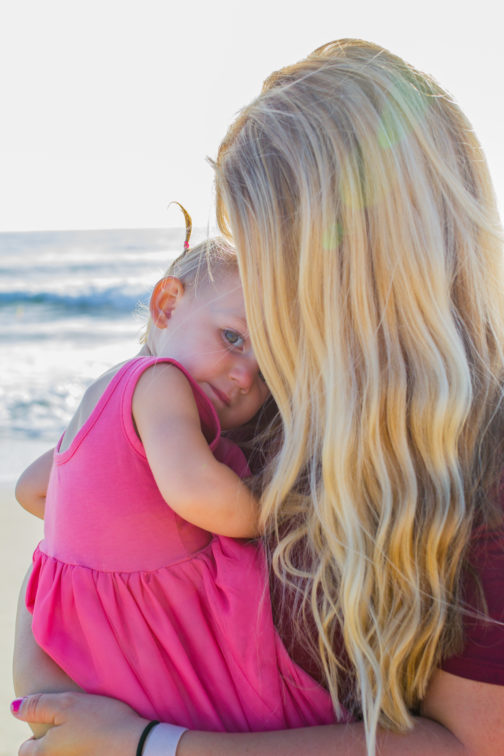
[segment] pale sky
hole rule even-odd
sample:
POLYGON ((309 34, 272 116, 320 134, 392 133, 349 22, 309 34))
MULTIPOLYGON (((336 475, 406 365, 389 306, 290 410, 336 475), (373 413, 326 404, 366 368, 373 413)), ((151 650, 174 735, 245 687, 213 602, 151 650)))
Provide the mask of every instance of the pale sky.
POLYGON ((324 42, 341 37, 358 37, 381 44, 433 76, 452 93, 470 119, 484 147, 495 183, 502 213, 504 206, 504 100, 503 96, 504 50, 499 5, 495 0, 421 0, 416 4, 402 0, 258 0, 246 3, 233 0, 15 0, 0 0, 0 231, 160 227, 182 225, 177 209, 166 210, 170 200, 179 200, 190 210, 195 226, 213 225, 213 175, 205 156, 215 157, 219 143, 234 115, 258 93, 263 79, 273 70, 300 59, 324 42))

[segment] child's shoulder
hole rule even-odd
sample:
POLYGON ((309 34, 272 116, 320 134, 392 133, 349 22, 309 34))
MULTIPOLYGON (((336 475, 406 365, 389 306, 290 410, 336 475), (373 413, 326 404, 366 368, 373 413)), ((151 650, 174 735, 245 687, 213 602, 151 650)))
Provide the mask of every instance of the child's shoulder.
POLYGON ((194 400, 191 382, 188 375, 178 363, 167 361, 159 361, 147 366, 142 372, 136 383, 134 394, 134 401, 159 401, 168 400, 172 403, 178 400, 186 402, 194 400))
POLYGON ((131 401, 132 416, 135 424, 144 422, 149 426, 162 424, 168 421, 186 423, 202 431, 211 449, 217 443, 221 430, 219 420, 215 409, 203 388, 193 376, 189 374, 183 365, 170 358, 158 358, 159 361, 153 360, 143 368, 140 364, 141 374, 135 383, 131 401))

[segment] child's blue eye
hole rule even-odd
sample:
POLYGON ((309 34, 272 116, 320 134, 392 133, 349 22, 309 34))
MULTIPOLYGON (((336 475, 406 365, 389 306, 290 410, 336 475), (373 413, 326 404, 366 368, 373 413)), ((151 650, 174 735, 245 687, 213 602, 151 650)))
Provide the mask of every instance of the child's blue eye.
POLYGON ((235 348, 239 348, 243 347, 244 343, 244 338, 238 333, 230 329, 224 329, 222 332, 225 340, 229 345, 235 348))

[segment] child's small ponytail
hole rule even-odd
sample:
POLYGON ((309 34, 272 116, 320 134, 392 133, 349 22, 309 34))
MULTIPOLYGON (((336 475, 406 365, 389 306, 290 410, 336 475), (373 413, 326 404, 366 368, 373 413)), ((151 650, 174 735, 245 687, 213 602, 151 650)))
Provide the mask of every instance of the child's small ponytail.
POLYGON ((182 256, 188 252, 190 248, 189 242, 192 230, 192 221, 191 217, 187 211, 182 204, 177 201, 172 201, 169 205, 173 204, 177 204, 181 210, 184 216, 186 227, 186 234, 184 244, 184 251, 181 256, 182 256))

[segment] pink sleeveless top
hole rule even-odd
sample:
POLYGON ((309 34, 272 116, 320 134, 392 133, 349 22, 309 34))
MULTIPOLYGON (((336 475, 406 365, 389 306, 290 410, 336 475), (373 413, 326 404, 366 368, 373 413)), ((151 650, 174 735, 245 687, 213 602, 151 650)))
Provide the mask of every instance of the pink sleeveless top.
MULTIPOLYGON (((143 716, 198 729, 221 731, 261 731, 335 722, 329 694, 290 659, 273 623, 264 554, 259 544, 214 536, 180 519, 160 496, 133 424, 131 409, 134 389, 141 374, 160 359, 139 357, 124 365, 113 378, 90 416, 67 450, 55 453, 47 496, 44 538, 36 550, 25 602, 33 615, 33 633, 40 646, 86 691, 123 699, 143 716)), ((177 365, 190 381, 200 414, 202 430, 215 456, 243 476, 249 471, 241 450, 220 436, 219 422, 212 404, 181 366, 171 360, 161 360, 177 365)))

